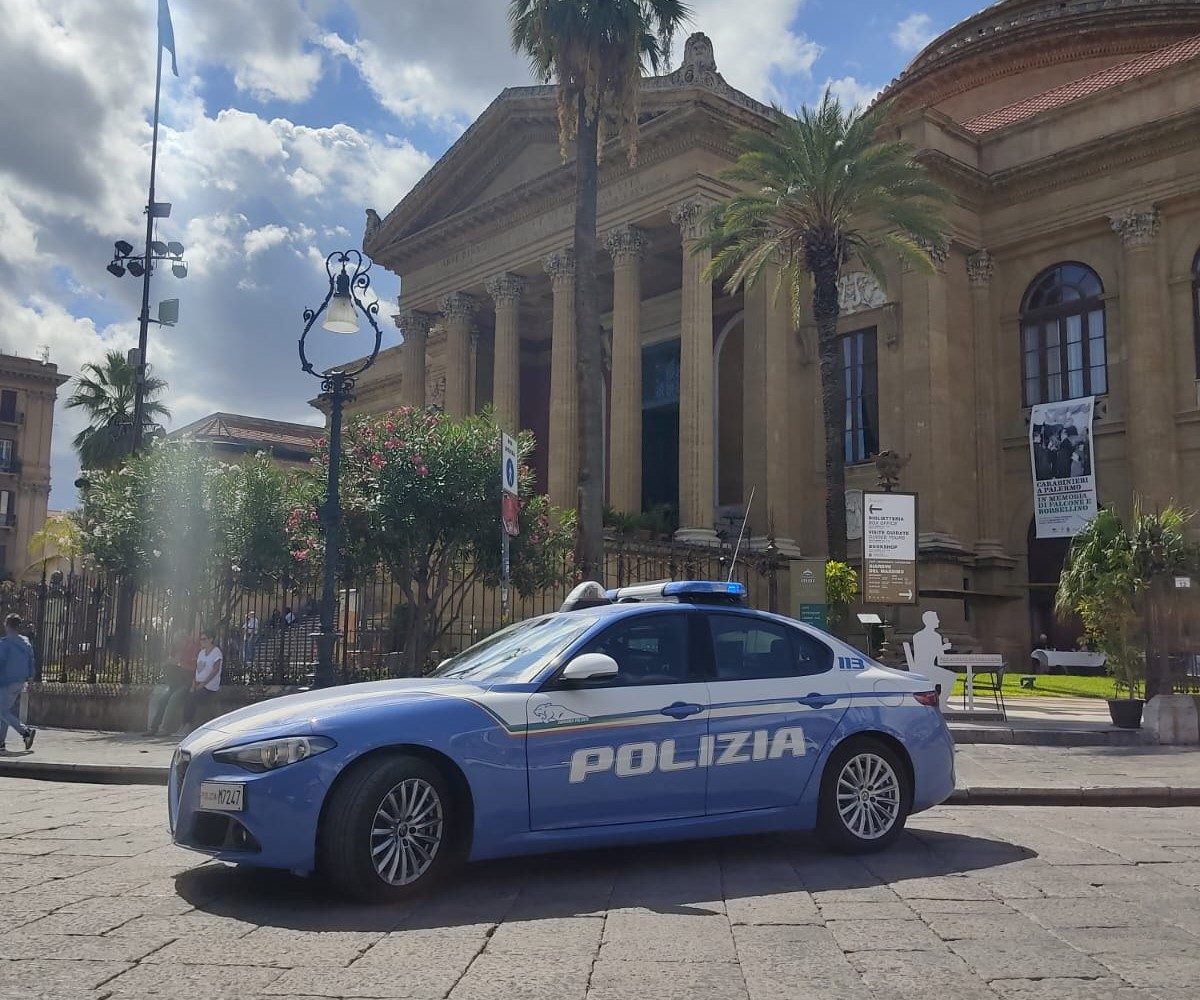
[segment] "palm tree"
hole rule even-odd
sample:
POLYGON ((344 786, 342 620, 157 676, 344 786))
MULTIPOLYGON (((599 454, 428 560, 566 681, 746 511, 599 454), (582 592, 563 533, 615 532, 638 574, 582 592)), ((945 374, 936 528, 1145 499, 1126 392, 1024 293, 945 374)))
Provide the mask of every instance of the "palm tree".
MULTIPOLYGON (((75 436, 73 443, 84 469, 108 468, 118 463, 131 452, 133 416, 137 368, 118 350, 109 349, 101 363, 86 363, 74 381, 74 391, 65 403, 67 407, 85 410, 90 424, 75 436)), ((161 429, 157 418, 170 417, 169 409, 155 399, 168 387, 165 381, 147 374, 145 385, 145 402, 143 410, 143 435, 161 429)))
POLYGON ((630 163, 635 162, 641 75, 644 67, 656 72, 668 58, 674 33, 691 15, 683 0, 510 0, 509 13, 513 49, 528 56, 539 80, 557 80, 560 150, 566 163, 570 140, 576 142, 574 248, 576 264, 575 321, 578 344, 579 452, 579 514, 578 563, 585 579, 603 578, 603 436, 601 403, 602 357, 597 278, 597 198, 600 151, 606 137, 605 116, 616 114, 621 140, 627 144, 630 163))
POLYGON ((748 130, 737 135, 739 159, 721 176, 742 186, 744 191, 713 207, 708 214, 709 234, 700 243, 714 252, 708 276, 725 279, 728 292, 755 285, 769 267, 778 263, 780 280, 774 294, 787 294, 798 311, 802 291, 811 284, 812 307, 817 328, 825 442, 827 546, 830 560, 846 559, 845 460, 842 428, 844 399, 838 349, 839 281, 844 265, 856 257, 883 285, 886 281, 880 250, 893 251, 904 262, 927 273, 933 272, 933 255, 942 246, 944 193, 915 158, 910 144, 882 137, 887 107, 848 110, 827 90, 817 108, 802 108, 795 119, 776 108, 777 125, 772 131, 748 130))

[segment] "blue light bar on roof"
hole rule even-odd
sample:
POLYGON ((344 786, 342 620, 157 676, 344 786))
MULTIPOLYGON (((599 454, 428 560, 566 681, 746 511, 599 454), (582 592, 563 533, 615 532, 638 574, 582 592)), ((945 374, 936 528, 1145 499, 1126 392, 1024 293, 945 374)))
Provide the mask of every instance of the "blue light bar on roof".
POLYGON ((679 596, 693 594, 723 594, 739 597, 745 597, 747 592, 745 586, 739 582, 701 581, 679 581, 666 584, 663 588, 663 596, 679 596))

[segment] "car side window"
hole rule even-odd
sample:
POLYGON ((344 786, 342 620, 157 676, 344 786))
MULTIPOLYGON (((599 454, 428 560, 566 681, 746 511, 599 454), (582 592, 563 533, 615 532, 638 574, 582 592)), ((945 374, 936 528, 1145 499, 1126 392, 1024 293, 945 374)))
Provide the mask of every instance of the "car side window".
POLYGON ((691 670, 688 648, 688 619, 684 614, 651 614, 641 615, 616 623, 579 651, 607 654, 617 662, 619 670, 617 677, 588 683, 587 687, 642 686, 687 683, 699 680, 691 670))
POLYGON ((795 677, 824 673, 832 667, 834 656, 831 648, 808 634, 778 623, 734 615, 712 615, 709 620, 713 646, 715 680, 745 680, 795 677))
POLYGON ((799 630, 792 630, 791 633, 797 650, 798 672, 805 676, 824 673, 830 670, 834 663, 834 654, 832 648, 817 638, 799 630))
POLYGON ((713 615, 709 619, 713 645, 715 680, 747 680, 794 677, 800 674, 794 642, 794 633, 782 625, 753 618, 730 615, 713 615))

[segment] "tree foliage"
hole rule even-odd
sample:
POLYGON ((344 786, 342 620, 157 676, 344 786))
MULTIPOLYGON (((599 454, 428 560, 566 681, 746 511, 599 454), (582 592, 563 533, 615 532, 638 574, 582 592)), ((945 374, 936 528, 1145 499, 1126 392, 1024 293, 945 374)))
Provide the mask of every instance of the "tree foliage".
POLYGON ((1079 615, 1092 646, 1104 654, 1119 689, 1137 698, 1145 685, 1148 696, 1168 689, 1166 620, 1173 604, 1173 576, 1197 568, 1197 551, 1186 539, 1185 530, 1192 513, 1171 505, 1156 513, 1145 513, 1136 499, 1129 524, 1113 507, 1102 508, 1095 517, 1073 540, 1056 595, 1056 610, 1079 615))
POLYGON ((70 514, 49 515, 40 529, 31 536, 28 545, 29 554, 33 559, 32 566, 39 567, 44 566, 57 559, 65 559, 72 563, 83 554, 82 536, 77 520, 70 514))
MULTIPOLYGON (((358 416, 349 421, 344 432, 340 487, 344 516, 346 575, 351 579, 381 565, 387 568, 404 597, 405 662, 410 669, 425 668, 429 654, 457 617, 472 586, 498 583, 500 578, 500 430, 490 412, 455 420, 438 411, 403 408, 377 416, 358 416)), ((535 494, 531 472, 522 464, 518 477, 521 505, 521 534, 511 541, 511 583, 518 592, 530 592, 556 584, 572 572, 570 555, 574 526, 572 513, 551 510, 545 497, 535 494)), ((318 475, 311 479, 288 517, 295 561, 306 566, 323 558, 322 533, 315 504, 323 500, 328 457, 327 447, 316 461, 318 475)), ((524 433, 518 441, 522 461, 533 451, 533 436, 524 433)))
MULTIPOLYGON (((68 408, 84 410, 90 424, 77 434, 73 442, 84 470, 111 468, 125 459, 131 451, 137 370, 118 349, 109 349, 101 363, 86 363, 75 380, 73 392, 66 402, 68 408)), ((169 417, 169 411, 158 399, 167 387, 167 382, 149 374, 151 366, 147 366, 142 424, 144 436, 160 429, 159 419, 169 417)))
POLYGON ((943 246, 945 192, 929 175, 908 143, 886 136, 886 105, 866 111, 845 108, 828 89, 816 108, 802 108, 794 118, 776 107, 776 126, 769 131, 750 129, 736 135, 739 157, 721 176, 739 186, 741 191, 708 211, 708 234, 698 245, 714 252, 708 276, 723 280, 729 293, 754 286, 778 268, 775 295, 787 295, 797 316, 806 291, 810 291, 817 328, 825 436, 827 546, 830 559, 845 560, 844 388, 838 351, 839 281, 844 265, 856 259, 886 285, 885 253, 925 273, 933 272, 933 257, 943 246))
POLYGON ((198 614, 215 630, 227 626, 241 595, 275 583, 293 571, 292 549, 287 529, 287 515, 294 503, 288 478, 262 453, 237 466, 220 463, 205 451, 188 444, 159 443, 112 469, 91 474, 83 505, 83 548, 96 564, 136 588, 150 583, 167 589, 171 596, 170 615, 191 623, 198 614))

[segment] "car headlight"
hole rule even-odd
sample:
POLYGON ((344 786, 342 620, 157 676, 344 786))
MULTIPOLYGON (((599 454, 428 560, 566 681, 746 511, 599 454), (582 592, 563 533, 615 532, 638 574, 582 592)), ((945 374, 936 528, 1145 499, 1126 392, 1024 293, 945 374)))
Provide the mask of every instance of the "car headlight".
POLYGON ((317 736, 313 737, 286 737, 256 742, 213 752, 213 758, 218 761, 235 764, 253 772, 264 772, 295 763, 333 748, 336 744, 331 738, 317 736))

